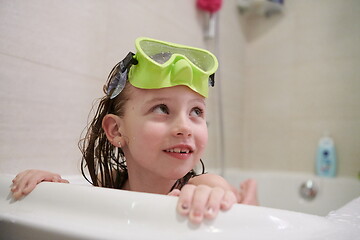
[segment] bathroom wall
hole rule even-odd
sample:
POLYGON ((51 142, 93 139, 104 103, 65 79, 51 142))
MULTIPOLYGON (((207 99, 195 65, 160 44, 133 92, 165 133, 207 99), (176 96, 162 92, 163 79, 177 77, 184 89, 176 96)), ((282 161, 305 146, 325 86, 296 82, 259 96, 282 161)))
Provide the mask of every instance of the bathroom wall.
POLYGON ((238 101, 243 105, 243 111, 235 117, 226 116, 227 120, 239 122, 242 128, 227 129, 228 136, 237 134, 241 136, 238 142, 239 136, 226 137, 226 144, 230 165, 250 169, 284 170, 313 172, 315 153, 318 140, 326 132, 335 140, 339 164, 338 175, 357 176, 360 170, 360 70, 360 29, 357 25, 360 21, 360 2, 355 0, 338 1, 334 0, 303 1, 287 0, 283 14, 267 18, 244 14, 241 18, 241 28, 235 31, 242 31, 246 39, 243 95, 238 101), (241 147, 241 153, 236 152, 235 143, 241 147))
MULTIPOLYGON (((213 41, 204 41, 203 30, 208 15, 196 9, 195 0, 182 1, 156 0, 120 0, 93 1, 89 0, 73 1, 69 0, 61 1, 36 0, 32 1, 10 0, 0 0, 0 172, 13 174, 28 168, 44 169, 64 174, 78 173, 81 156, 77 146, 81 134, 87 123, 89 112, 96 99, 103 96, 102 88, 110 69, 130 51, 134 51, 134 41, 139 35, 210 49, 217 52, 220 46, 213 41)), ((204 158, 207 167, 215 168, 219 166, 218 134, 219 130, 216 111, 218 108, 215 90, 212 89, 208 103, 209 113, 209 147, 204 158)), ((238 62, 230 61, 222 67, 226 80, 224 84, 239 76, 238 71, 234 74, 227 70, 239 68, 239 56, 244 56, 243 44, 239 44, 234 48, 223 48, 221 54, 228 58, 236 58, 238 62)), ((223 15, 221 28, 236 22, 238 14, 234 1, 224 6, 229 13, 223 15)), ((242 33, 227 27, 222 30, 222 45, 232 43, 231 35, 241 40, 235 43, 241 43, 242 33)), ((237 102, 238 92, 226 94, 237 102)), ((220 79, 220 72, 216 79, 220 79)))
POLYGON ((27 168, 39 168, 66 174, 78 173, 81 156, 77 146, 82 131, 86 125, 90 109, 95 99, 103 96, 102 87, 111 68, 130 51, 134 51, 134 41, 139 35, 201 47, 205 47, 202 32, 202 16, 197 12, 194 1, 140 0, 124 1, 112 0, 103 1, 81 0, 50 1, 38 0, 31 1, 13 0, 0 0, 0 172, 15 173, 27 168))
POLYGON ((78 167, 81 156, 77 146, 80 135, 86 124, 88 114, 94 100, 102 96, 102 87, 111 68, 130 51, 134 51, 134 39, 140 35, 212 49, 217 55, 221 64, 216 76, 217 83, 208 101, 209 143, 204 159, 206 166, 212 168, 220 167, 222 157, 226 166, 247 169, 262 169, 312 172, 317 141, 324 131, 329 132, 336 142, 339 162, 339 174, 356 176, 360 168, 360 94, 359 70, 360 52, 358 46, 360 32, 355 23, 359 22, 360 3, 355 0, 338 1, 334 0, 303 1, 287 0, 283 13, 269 18, 239 13, 235 0, 225 0, 219 16, 217 41, 211 40, 205 41, 203 37, 204 14, 196 10, 195 1, 157 0, 56 1, 35 0, 30 2, 17 0, 0 0, 0 172, 14 173, 27 168, 39 168, 66 174, 78 173, 78 167), (224 122, 223 132, 225 151, 221 154, 219 127, 220 116, 224 122), (220 95, 223 108, 218 107, 220 95))

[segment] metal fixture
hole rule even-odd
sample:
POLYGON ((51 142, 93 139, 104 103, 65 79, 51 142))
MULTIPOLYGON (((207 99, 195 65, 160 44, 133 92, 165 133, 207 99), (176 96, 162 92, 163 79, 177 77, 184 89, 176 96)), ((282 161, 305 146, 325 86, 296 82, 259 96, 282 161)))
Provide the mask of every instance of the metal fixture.
POLYGON ((312 200, 316 197, 318 192, 318 188, 316 184, 313 180, 308 180, 301 184, 299 191, 301 197, 306 200, 312 200))

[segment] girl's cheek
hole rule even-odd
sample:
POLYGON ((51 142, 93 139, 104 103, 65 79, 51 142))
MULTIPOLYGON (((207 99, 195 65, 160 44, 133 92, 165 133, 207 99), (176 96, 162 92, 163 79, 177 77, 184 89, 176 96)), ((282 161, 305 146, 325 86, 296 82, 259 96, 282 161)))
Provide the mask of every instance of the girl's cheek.
POLYGON ((203 130, 202 135, 203 148, 205 148, 207 144, 208 140, 208 131, 206 126, 203 130))

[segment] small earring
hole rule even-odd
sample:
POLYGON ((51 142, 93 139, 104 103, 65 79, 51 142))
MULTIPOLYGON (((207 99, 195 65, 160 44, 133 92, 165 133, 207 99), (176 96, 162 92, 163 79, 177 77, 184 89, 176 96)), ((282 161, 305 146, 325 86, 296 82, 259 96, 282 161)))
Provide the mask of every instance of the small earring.
POLYGON ((119 140, 118 144, 119 146, 117 147, 121 148, 122 146, 121 147, 121 142, 119 140))

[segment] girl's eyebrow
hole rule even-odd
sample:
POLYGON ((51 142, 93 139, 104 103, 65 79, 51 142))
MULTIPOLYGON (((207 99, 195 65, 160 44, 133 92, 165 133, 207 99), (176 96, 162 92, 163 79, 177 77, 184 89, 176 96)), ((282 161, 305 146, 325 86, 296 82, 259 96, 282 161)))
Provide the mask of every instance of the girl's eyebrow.
POLYGON ((151 105, 152 103, 161 102, 167 101, 171 99, 170 98, 160 97, 154 97, 156 98, 152 98, 148 100, 145 100, 144 105, 151 105))
POLYGON ((143 103, 143 104, 142 108, 146 109, 151 107, 155 104, 160 103, 165 103, 171 99, 169 98, 160 97, 156 97, 154 98, 150 98, 149 100, 145 100, 143 103))
POLYGON ((206 102, 204 98, 196 98, 192 100, 192 101, 201 103, 202 104, 206 106, 206 102))

